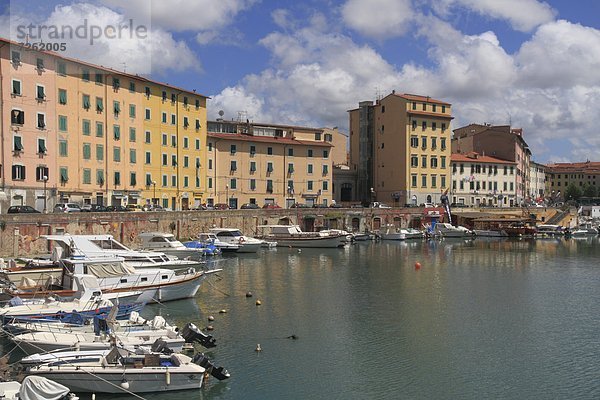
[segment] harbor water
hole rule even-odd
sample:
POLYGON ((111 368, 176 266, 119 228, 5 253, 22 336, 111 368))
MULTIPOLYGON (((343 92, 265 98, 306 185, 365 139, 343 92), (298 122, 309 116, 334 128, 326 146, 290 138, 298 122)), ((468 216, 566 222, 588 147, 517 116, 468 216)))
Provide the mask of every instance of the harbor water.
MULTIPOLYGON (((517 240, 495 239, 383 242, 360 242, 342 249, 263 249, 258 254, 222 257, 214 264, 224 271, 204 283, 195 299, 150 306, 142 313, 146 318, 158 313, 180 326, 191 320, 201 327, 212 325, 217 347, 205 352, 216 364, 225 366, 233 376, 223 383, 212 379, 204 390, 141 395, 147 399, 484 399, 600 399, 600 243, 596 237, 583 239, 559 239, 517 240), (258 343, 262 352, 255 351, 258 343)), ((96 395, 97 399, 130 397, 96 395)))

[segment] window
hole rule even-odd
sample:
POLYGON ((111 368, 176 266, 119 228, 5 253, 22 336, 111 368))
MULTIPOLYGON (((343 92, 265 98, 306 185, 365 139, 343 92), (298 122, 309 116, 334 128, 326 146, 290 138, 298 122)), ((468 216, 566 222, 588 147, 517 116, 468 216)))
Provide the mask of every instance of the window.
POLYGON ((328 154, 329 154, 328 150, 323 150, 323 158, 326 159, 328 158, 328 154))
POLYGON ((83 143, 83 159, 86 160, 90 160, 91 158, 91 144, 89 143, 83 143))
POLYGON ((99 113, 103 112, 103 99, 100 97, 96 97, 96 111, 99 113))
POLYGON ((176 125, 176 116, 175 114, 171 114, 171 123, 172 125, 176 125))
POLYGON ((508 169, 506 165, 504 167, 504 175, 507 175, 508 169))
POLYGON ((37 128, 42 130, 45 129, 46 125, 45 120, 45 114, 41 113, 38 113, 37 116, 37 128))
POLYGON ((313 157, 313 151, 312 149, 308 149, 307 152, 307 156, 309 157, 313 157))
POLYGON ((117 186, 121 184, 121 175, 119 171, 115 171, 114 174, 114 185, 117 186))
POLYGON ((152 186, 153 184, 152 175, 150 173, 146 173, 146 186, 152 186))
POLYGON ((165 124, 167 123, 167 114, 166 112, 162 112, 162 123, 166 123, 165 124))
POLYGON ((163 146, 167 146, 168 144, 168 137, 166 133, 163 133, 162 136, 162 144, 163 146))
POLYGON ((25 149, 24 148, 22 141, 22 138, 19 136, 14 136, 13 141, 13 151, 17 152, 21 152, 25 149))
POLYGON ((431 149, 433 150, 437 148, 437 142, 435 137, 432 137, 431 140, 431 149))
POLYGON ((67 117, 65 116, 59 115, 58 118, 59 126, 59 130, 63 132, 66 132, 67 130, 67 117))
POLYGON ((412 187, 416 188, 417 186, 417 174, 411 174, 411 187, 412 187))
POLYGON ((68 142, 65 140, 59 140, 59 156, 63 157, 67 157, 68 155, 68 142))
POLYGON ((145 131, 145 143, 151 143, 151 132, 149 131, 145 131))
POLYGON ((440 138, 440 140, 441 150, 445 150, 446 148, 446 138, 440 138))
POLYGON ((416 148, 418 147, 419 141, 418 137, 416 136, 411 136, 411 147, 416 148))
POLYGON ((120 147, 116 146, 114 147, 113 148, 113 161, 118 162, 122 161, 121 160, 121 154, 120 147))
POLYGON ((446 129, 446 123, 441 123, 441 129, 443 133, 446 129))
POLYGON ((294 155, 294 149, 292 148, 288 148, 288 156, 290 156, 290 157, 294 155))
POLYGON ((132 127, 130 127, 129 132, 129 141, 132 142, 136 142, 136 129, 132 127))
POLYGON ((130 82, 129 85, 129 90, 130 92, 134 92, 136 91, 136 87, 134 82, 130 82))
POLYGON ((96 84, 102 84, 103 82, 103 77, 101 73, 97 72, 96 74, 95 72, 95 80, 96 84))
POLYGON ((165 174, 163 174, 162 177, 162 185, 163 187, 167 187, 168 185, 168 176, 165 174))
POLYGON ((432 106, 432 112, 436 112, 436 106, 434 103, 432 106))
POLYGON ((272 193, 273 191, 273 181, 271 180, 267 180, 267 184, 266 191, 268 193, 272 193))
POLYGON ((323 191, 327 191, 328 189, 328 181, 323 181, 322 185, 322 189, 323 191))
POLYGON ((184 176, 183 188, 184 187, 189 187, 189 178, 188 176, 184 176))
POLYGON ((101 122, 96 122, 96 137, 103 137, 103 123, 101 122))
POLYGON ((120 79, 115 77, 113 77, 113 89, 118 90, 120 87, 120 79))
POLYGON ((135 118, 136 116, 136 106, 134 104, 130 104, 129 107, 129 117, 131 118, 135 118))
POLYGON ((59 171, 60 181, 62 183, 67 183, 69 179, 68 174, 68 168, 66 167, 60 167, 59 171))
POLYGON ((427 122, 426 121, 422 121, 421 125, 422 129, 422 130, 426 130, 427 124, 427 122))
POLYGON ((200 150, 200 139, 195 139, 195 148, 196 150, 200 150))
POLYGON ((25 180, 26 176, 26 171, 25 166, 21 165, 13 165, 12 168, 12 179, 15 180, 25 180))
POLYGON ((136 172, 130 172, 130 186, 136 186, 137 184, 137 177, 136 172))
POLYGON ((151 118, 151 109, 147 108, 145 110, 145 118, 146 120, 150 120, 151 118))
POLYGON ((250 173, 254 173, 256 170, 256 163, 255 161, 251 161, 250 164, 250 173))
POLYGON ((83 94, 82 97, 82 105, 83 109, 88 110, 90 109, 91 105, 90 96, 86 94, 83 94))
POLYGON ((11 124, 22 125, 24 124, 24 111, 20 110, 13 109, 11 112, 11 124))
POLYGON ((189 139, 188 137, 184 137, 183 140, 183 148, 186 149, 189 147, 189 139))
POLYGON ((250 190, 254 191, 255 189, 256 191, 256 180, 254 179, 250 179, 250 190))
POLYGON ((195 122, 195 128, 196 130, 200 130, 201 128, 201 124, 199 119, 196 119, 195 122))
POLYGON ((201 167, 200 157, 199 159, 197 156, 196 161, 196 169, 200 169, 201 167))
POLYGON ((103 185, 105 181, 104 176, 104 172, 102 169, 98 169, 96 172, 96 183, 99 185, 103 185))
POLYGON ((425 111, 427 110, 427 105, 428 104, 424 103, 422 105, 422 110, 425 111))
POLYGON ((235 160, 231 160, 233 161, 230 161, 230 171, 234 172, 235 171, 237 170, 237 162, 235 160))
POLYGON ((167 93, 166 91, 162 91, 162 100, 163 102, 166 101, 167 97, 167 93))
POLYGON ((514 183, 512 182, 510 182, 510 189, 508 190, 513 191, 514 189, 514 183))
POLYGON ((145 94, 147 98, 150 98, 151 94, 151 90, 149 86, 148 88, 146 85, 145 90, 145 94))
POLYGON ((61 75, 66 75, 67 73, 66 63, 62 62, 58 62, 57 67, 57 73, 61 75))
POLYGON ((176 167, 178 165, 177 160, 177 155, 171 155, 171 165, 172 167, 176 167))
POLYGON ((308 191, 312 191, 313 189, 313 181, 309 181, 311 180, 307 181, 307 189, 308 191))
POLYGON ((415 155, 411 155, 411 167, 418 167, 418 157, 415 155))
POLYGON ((184 160, 183 167, 185 168, 189 168, 189 156, 185 155, 187 156, 184 156, 184 160))
POLYGON ((418 120, 412 120, 412 130, 416 130, 418 122, 416 121, 418 120))
POLYGON ((307 167, 307 172, 308 174, 312 174, 313 172, 313 164, 308 164, 307 167))
POLYGON ((42 155, 47 153, 46 140, 43 138, 38 138, 37 143, 38 141, 38 154, 42 154, 42 155))
POLYGON ((287 172, 289 174, 293 174, 294 172, 294 164, 290 163, 288 163, 288 167, 287 172))
POLYGON ((422 146, 421 144, 422 149, 426 149, 427 147, 427 138, 426 136, 422 136, 421 138, 422 146))
POLYGON ((237 189, 237 180, 235 178, 231 178, 233 179, 230 179, 230 186, 229 184, 230 189, 237 189))
POLYGON ((172 135, 171 138, 171 146, 173 147, 177 147, 177 139, 176 135, 172 135))
POLYGON ((36 68, 41 71, 43 71, 45 68, 44 59, 40 58, 36 58, 36 68))
POLYGON ((22 94, 22 82, 19 80, 12 79, 12 94, 16 96, 21 96, 22 94))
POLYGON ((422 168, 426 168, 427 166, 427 156, 423 155, 421 158, 421 166, 422 168))
POLYGON ((427 175, 421 175, 421 181, 422 179, 421 186, 422 188, 426 188, 427 186, 427 175))
POLYGON ((64 105, 68 104, 67 103, 67 91, 64 89, 59 89, 59 93, 58 91, 59 97, 59 104, 64 105))
POLYGON ((151 153, 150 151, 146 151, 145 154, 145 164, 151 164, 151 153))
POLYGON ((45 90, 44 86, 38 85, 36 85, 36 100, 41 101, 43 101, 45 98, 45 90))
POLYGON ((267 155, 272 155, 273 153, 273 148, 271 147, 267 147, 267 155))
POLYGON ((437 127, 437 123, 436 122, 432 122, 431 126, 433 131, 436 131, 437 127))
POLYGON ((273 164, 272 162, 268 162, 267 165, 267 173, 272 173, 273 171, 273 164))
POLYGON ((174 103, 176 102, 176 98, 177 98, 176 94, 172 93, 171 96, 171 102, 174 103))
POLYGON ((209 189, 213 187, 213 184, 211 176, 210 178, 209 176, 207 184, 209 189))
POLYGON ((187 107, 188 105, 188 98, 189 97, 185 96, 184 95, 183 102, 184 107, 187 107))
POLYGON ((432 175, 431 178, 431 186, 432 188, 436 188, 437 186, 437 177, 436 175, 432 175))
POLYGON ((165 153, 163 153, 162 156, 162 164, 163 166, 167 166, 168 164, 168 155, 165 153))
POLYGON ((317 132, 315 134, 315 141, 321 141, 321 133, 317 132))
POLYGON ((441 112, 444 113, 446 112, 446 107, 447 106, 443 105, 441 107, 441 112))
POLYGON ((461 163, 460 166, 460 172, 461 174, 464 173, 464 164, 461 163))
POLYGON ((231 155, 235 155, 237 151, 237 148, 235 144, 231 144, 233 145, 230 145, 230 153, 231 155))
POLYGON ((120 134, 120 127, 119 125, 115 125, 113 126, 114 138, 116 140, 120 140, 121 135, 120 134))
POLYGON ((130 163, 135 164, 136 162, 136 149, 130 149, 129 153, 130 163))
POLYGON ((172 175, 171 178, 171 185, 172 187, 176 187, 177 185, 177 177, 176 175, 172 175))
POLYGON ((82 183, 85 184, 91 184, 91 169, 85 168, 83 170, 82 183))
POLYGON ((513 175, 514 173, 514 167, 512 166, 510 166, 510 175, 513 175))
POLYGON ((437 168, 438 164, 437 159, 437 157, 433 157, 433 155, 430 160, 430 167, 433 168, 437 168))
POLYGON ((183 124, 184 128, 188 128, 189 126, 189 120, 187 116, 184 116, 183 119, 183 124))
POLYGON ((416 107, 416 102, 412 102, 412 110, 416 110, 417 106, 416 107))
POLYGON ((200 105, 200 101, 201 100, 197 99, 195 101, 195 108, 198 109, 199 109, 200 105))
POLYGON ((104 159, 104 148, 102 144, 97 144, 96 147, 96 159, 99 161, 103 161, 104 159))
POLYGON ((323 176, 326 176, 328 173, 328 165, 326 164, 325 163, 322 167, 322 172, 323 176))
POLYGON ((255 155, 256 153, 256 147, 255 145, 251 145, 250 148, 250 155, 251 157, 255 155))
POLYGON ((86 136, 90 136, 92 129, 89 119, 83 119, 81 123, 81 130, 83 131, 83 135, 86 136))
POLYGON ((441 162, 441 168, 446 168, 446 158, 445 156, 441 156, 440 158, 441 162))
POLYGON ((208 161, 208 169, 211 170, 212 170, 212 161, 214 160, 210 159, 208 161))

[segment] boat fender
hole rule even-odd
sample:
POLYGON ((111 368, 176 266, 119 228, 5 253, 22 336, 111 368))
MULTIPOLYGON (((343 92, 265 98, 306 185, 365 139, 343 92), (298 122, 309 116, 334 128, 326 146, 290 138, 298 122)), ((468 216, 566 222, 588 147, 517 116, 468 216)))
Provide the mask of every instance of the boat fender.
POLYGON ((167 369, 165 375, 165 382, 168 387, 171 383, 171 377, 170 372, 167 367, 167 369))
POLYGON ((239 239, 239 243, 242 244, 245 242, 245 238, 244 237, 240 237, 239 239))
POLYGON ((131 232, 129 236, 129 240, 132 241, 134 240, 135 236, 134 232, 131 232))

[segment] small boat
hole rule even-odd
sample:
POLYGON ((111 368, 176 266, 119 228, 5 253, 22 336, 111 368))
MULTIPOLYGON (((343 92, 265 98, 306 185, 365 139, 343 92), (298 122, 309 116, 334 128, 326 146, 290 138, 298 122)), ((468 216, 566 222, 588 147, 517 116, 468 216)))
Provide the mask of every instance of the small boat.
POLYGON ((454 238, 469 237, 474 235, 474 232, 465 227, 461 226, 455 226, 449 223, 443 223, 439 222, 434 225, 433 231, 433 235, 439 237, 454 238))
POLYGON ((216 248, 221 252, 237 252, 241 246, 238 244, 225 242, 220 240, 215 233, 210 232, 206 233, 200 233, 195 241, 184 242, 185 247, 199 247, 201 248, 210 246, 216 248))
POLYGON ((221 243, 222 242, 232 244, 238 246, 237 253, 255 253, 262 247, 263 241, 255 238, 243 235, 239 229, 233 228, 211 228, 210 232, 215 234, 221 243))
POLYGON ((507 232, 503 230, 497 230, 491 229, 485 230, 477 229, 475 230, 474 231, 475 235, 479 237, 507 237, 509 236, 507 232))
POLYGON ((89 354, 84 357, 77 358, 71 355, 69 359, 61 358, 60 353, 54 353, 58 359, 27 368, 26 374, 46 377, 69 387, 76 392, 115 393, 147 393, 201 388, 207 372, 218 379, 229 379, 229 373, 221 367, 216 369, 202 354, 192 358, 185 355, 176 353, 167 355, 159 353, 141 354, 136 354, 114 346, 108 353, 89 354))
POLYGON ((266 240, 272 240, 277 242, 279 247, 292 247, 296 248, 300 247, 309 248, 331 248, 344 247, 346 238, 343 234, 330 234, 319 232, 303 232, 298 225, 264 225, 258 227, 264 229, 269 229, 269 232, 262 237, 266 240))
POLYGON ((507 233, 509 237, 529 237, 533 236, 537 232, 535 228, 525 223, 520 221, 516 221, 508 224, 505 224, 500 228, 507 233))
POLYGON ((205 250, 205 247, 187 247, 180 241, 176 239, 174 235, 170 233, 152 232, 146 232, 138 235, 142 242, 140 249, 150 251, 156 251, 179 258, 179 259, 200 260, 207 255, 214 255, 214 251, 205 250))
POLYGON ((550 224, 541 224, 536 227, 537 235, 540 236, 548 236, 552 237, 559 236, 564 236, 565 233, 562 226, 558 225, 550 224))
POLYGON ((393 225, 389 225, 380 231, 380 236, 382 240, 405 240, 406 238, 406 233, 401 230, 401 229, 396 227, 393 225))
POLYGON ((334 235, 341 235, 345 236, 345 239, 346 243, 350 243, 354 240, 354 236, 352 234, 345 230, 337 229, 325 229, 318 231, 325 234, 334 235))
POLYGON ((369 233, 365 233, 355 232, 351 235, 353 235, 353 239, 356 241, 366 241, 370 239, 370 235, 369 233))
POLYGON ((412 228, 408 228, 400 230, 404 232, 406 239, 423 239, 424 237, 424 232, 418 229, 412 228))
POLYGON ((21 383, 14 381, 0 383, 0 399, 7 400, 78 400, 80 398, 71 393, 69 388, 51 380, 40 376, 26 376, 21 383))

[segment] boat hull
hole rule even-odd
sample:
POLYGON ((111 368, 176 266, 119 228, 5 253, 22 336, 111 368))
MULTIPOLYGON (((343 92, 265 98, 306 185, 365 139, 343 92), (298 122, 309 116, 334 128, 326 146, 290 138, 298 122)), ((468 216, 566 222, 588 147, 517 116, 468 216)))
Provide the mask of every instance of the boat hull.
POLYGON ((305 248, 332 248, 343 247, 345 244, 345 236, 340 236, 338 237, 330 237, 308 238, 273 238, 271 239, 277 241, 277 246, 280 247, 305 248))

